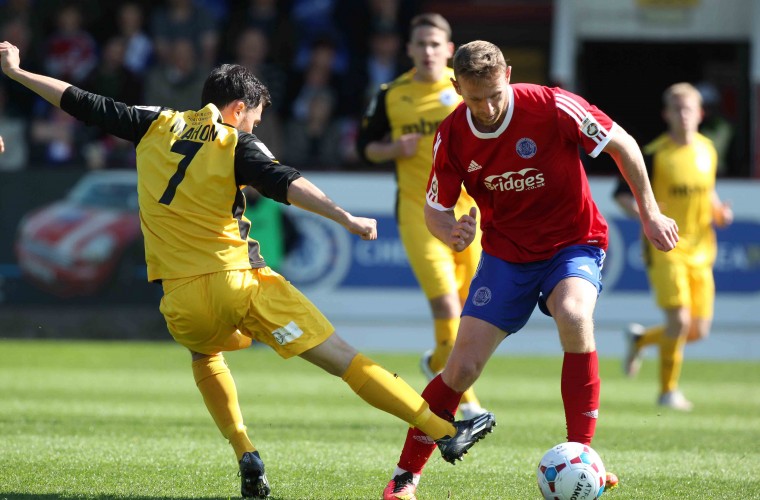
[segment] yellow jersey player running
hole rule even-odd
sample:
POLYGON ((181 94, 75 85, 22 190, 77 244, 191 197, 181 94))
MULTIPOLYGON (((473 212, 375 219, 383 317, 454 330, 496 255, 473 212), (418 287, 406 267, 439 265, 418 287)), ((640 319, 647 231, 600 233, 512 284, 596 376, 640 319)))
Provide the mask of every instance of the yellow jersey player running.
POLYGON ((192 373, 206 405, 222 435, 229 440, 239 462, 242 497, 266 498, 270 492, 263 462, 248 435, 240 409, 235 384, 222 352, 246 348, 255 340, 268 345, 283 358, 298 356, 343 379, 364 401, 404 420, 436 441, 444 459, 453 463, 496 424, 490 412, 473 420, 455 423, 432 414, 427 403, 408 384, 361 354, 334 333, 334 328, 306 297, 264 263, 256 241, 248 237, 250 223, 243 215, 245 204, 241 187, 248 185, 278 202, 292 204, 333 220, 365 240, 376 240, 376 220, 350 215, 294 169, 279 163, 252 132, 270 101, 268 89, 246 68, 239 65, 223 65, 211 71, 204 85, 201 110, 181 111, 158 107, 131 106, 84 91, 65 82, 21 69, 18 48, 7 42, 0 42, 2 69, 6 75, 72 115, 136 145, 139 205, 149 280, 163 283, 164 294, 160 307, 173 338, 192 352, 192 373))
MULTIPOLYGON (((687 83, 676 83, 663 93, 663 117, 669 129, 642 150, 650 159, 650 174, 653 191, 663 213, 675 220, 679 229, 678 245, 668 253, 654 251, 650 242, 644 240, 644 257, 650 282, 658 305, 665 313, 665 324, 646 328, 636 323, 629 325, 626 332, 629 349, 624 360, 624 372, 629 376, 635 376, 640 368, 643 348, 656 343, 660 351, 660 388, 659 405, 682 411, 691 411, 692 405, 678 388, 685 343, 708 337, 712 321, 715 293, 713 266, 718 251, 713 224, 724 227, 733 221, 733 213, 729 206, 721 202, 715 190, 717 155, 711 141, 697 131, 703 115, 701 95, 695 87, 687 83)), ((638 207, 626 183, 621 181, 615 192, 615 199, 625 212, 638 218, 638 207)))
MULTIPOLYGON (((450 25, 444 17, 433 12, 413 17, 407 52, 415 67, 379 90, 367 109, 357 141, 358 154, 368 162, 395 161, 398 188, 396 213, 398 229, 412 269, 429 302, 434 321, 435 349, 424 353, 420 365, 429 381, 443 369, 454 344, 463 303, 466 299, 471 279, 476 269, 481 250, 479 229, 474 243, 463 252, 457 254, 432 235, 427 229, 424 216, 425 192, 432 163, 433 138, 439 124, 462 101, 450 82, 454 75, 447 64, 454 51, 450 25)), ((459 409, 466 419, 485 412, 472 390, 464 392, 459 409)), ((458 217, 468 213, 475 203, 464 189, 455 210, 458 217)))

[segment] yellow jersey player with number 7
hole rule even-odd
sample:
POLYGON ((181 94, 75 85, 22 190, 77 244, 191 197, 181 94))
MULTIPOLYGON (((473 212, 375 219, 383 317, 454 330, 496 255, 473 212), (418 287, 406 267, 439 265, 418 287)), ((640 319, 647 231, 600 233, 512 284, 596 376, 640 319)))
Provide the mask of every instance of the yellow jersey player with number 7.
POLYGON ((270 101, 268 89, 246 68, 239 65, 223 65, 211 71, 204 85, 201 110, 181 111, 158 107, 128 106, 109 98, 84 91, 65 82, 21 69, 18 48, 7 42, 0 42, 0 59, 4 74, 80 120, 136 144, 139 204, 149 280, 162 283, 164 293, 160 307, 173 338, 191 351, 193 377, 219 430, 231 444, 239 464, 242 497, 265 498, 271 493, 263 461, 248 435, 240 409, 235 384, 222 353, 247 347, 255 340, 268 345, 283 358, 298 356, 343 379, 364 401, 407 422, 434 440, 445 460, 453 463, 496 425, 490 412, 468 421, 452 422, 434 415, 420 395, 404 382, 344 342, 321 312, 289 282, 265 265, 256 241, 249 237, 250 223, 243 215, 245 203, 241 188, 248 185, 278 202, 294 205, 333 220, 364 240, 376 240, 376 221, 347 213, 293 168, 280 164, 252 132, 270 101))

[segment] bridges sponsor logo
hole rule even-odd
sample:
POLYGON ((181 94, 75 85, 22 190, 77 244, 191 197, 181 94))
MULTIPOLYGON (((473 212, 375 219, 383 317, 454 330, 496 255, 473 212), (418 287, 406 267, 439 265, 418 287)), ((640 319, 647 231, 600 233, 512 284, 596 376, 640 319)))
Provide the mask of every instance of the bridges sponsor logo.
POLYGON ((517 172, 506 172, 502 174, 486 177, 484 181, 487 189, 494 191, 515 191, 520 192, 520 191, 536 189, 545 186, 544 175, 538 169, 532 168, 526 168, 517 172))

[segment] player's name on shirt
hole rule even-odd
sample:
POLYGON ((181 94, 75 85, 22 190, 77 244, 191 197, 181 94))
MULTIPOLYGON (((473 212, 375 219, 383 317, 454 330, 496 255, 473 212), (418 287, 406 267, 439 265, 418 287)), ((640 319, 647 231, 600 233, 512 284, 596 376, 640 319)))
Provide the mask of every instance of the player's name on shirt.
POLYGON ((185 140, 207 142, 212 142, 217 138, 218 132, 213 124, 206 123, 195 126, 190 126, 180 117, 171 124, 170 131, 178 136, 180 140, 185 140))

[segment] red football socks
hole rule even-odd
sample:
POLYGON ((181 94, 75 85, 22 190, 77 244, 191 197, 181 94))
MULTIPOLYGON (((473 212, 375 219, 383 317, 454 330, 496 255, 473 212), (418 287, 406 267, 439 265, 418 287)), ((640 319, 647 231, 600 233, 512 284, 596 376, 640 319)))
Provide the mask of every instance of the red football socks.
MULTIPOLYGON (((398 467, 414 474, 420 474, 436 447, 435 443, 431 438, 415 428, 410 428, 398 463, 398 467)), ((444 419, 452 420, 460 401, 462 393, 456 392, 445 384, 440 374, 431 380, 421 395, 428 403, 432 412, 444 419)))
POLYGON ((561 381, 561 392, 565 410, 567 430, 567 440, 590 445, 595 432, 599 406, 601 384, 598 373, 598 362, 597 351, 587 353, 565 353, 562 370, 561 381))

